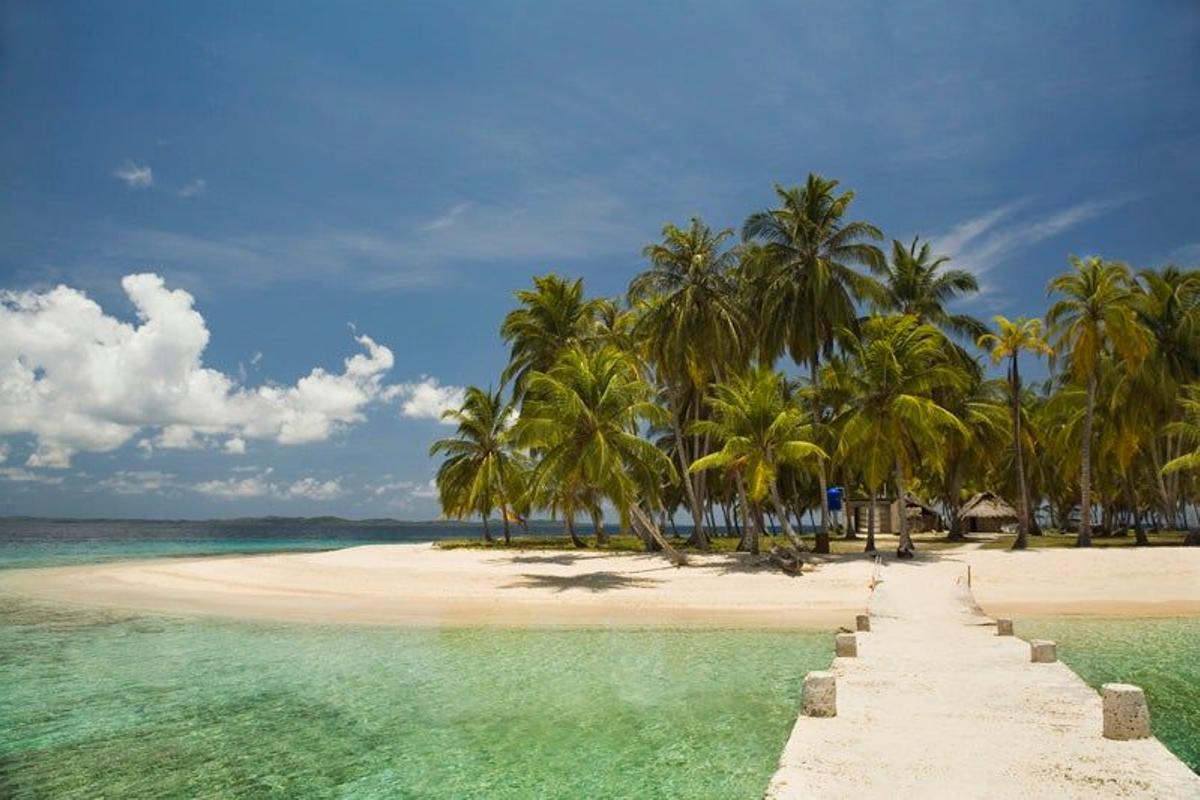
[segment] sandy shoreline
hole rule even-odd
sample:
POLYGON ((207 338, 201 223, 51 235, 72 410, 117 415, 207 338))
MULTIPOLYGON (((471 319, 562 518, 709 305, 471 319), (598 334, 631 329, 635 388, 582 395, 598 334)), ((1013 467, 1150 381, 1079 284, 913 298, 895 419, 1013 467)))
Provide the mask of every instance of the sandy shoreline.
MULTIPOLYGON (((694 558, 694 566, 677 569, 654 555, 495 550, 439 550, 428 544, 362 546, 326 552, 166 559, 0 572, 0 592, 43 601, 141 611, 273 620, 439 626, 536 626, 722 627, 826 630, 850 623, 869 603, 872 562, 862 556, 831 557, 795 579, 732 555, 694 558)), ((1200 615, 1200 549, 1154 548, 1141 550, 948 551, 923 557, 960 563, 971 565, 974 596, 987 614, 1021 617, 1079 614, 1101 617, 1174 616, 1200 615)))
POLYGON ((1043 549, 1016 553, 1005 551, 978 551, 945 554, 972 566, 972 591, 978 603, 988 615, 1014 617, 1076 615, 1099 617, 1164 617, 1200 615, 1200 548, 1151 548, 1043 549))
POLYGON ((0 592, 50 602, 165 613, 299 621, 442 626, 536 626, 725 627, 792 629, 829 629, 849 622, 867 606, 872 565, 868 559, 831 559, 797 579, 767 568, 754 568, 737 556, 692 558, 695 565, 676 570, 662 556, 532 551, 437 550, 431 544, 362 546, 327 552, 143 561, 0 572, 0 592))

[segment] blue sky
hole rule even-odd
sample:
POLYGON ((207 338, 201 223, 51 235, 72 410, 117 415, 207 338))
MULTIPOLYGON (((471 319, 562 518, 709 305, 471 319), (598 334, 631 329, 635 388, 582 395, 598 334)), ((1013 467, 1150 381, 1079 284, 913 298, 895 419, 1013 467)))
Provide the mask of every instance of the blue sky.
POLYGON ((733 226, 770 202, 772 182, 797 183, 814 170, 857 190, 854 211, 900 239, 919 233, 979 275, 986 292, 967 305, 976 315, 1042 313, 1046 280, 1073 254, 1099 254, 1141 266, 1200 263, 1200 6, 1167 1, 1150 3, 573 4, 3 3, 0 9, 0 287, 8 291, 1 353, 17 383, 0 381, 0 514, 213 517, 268 513, 433 518, 428 443, 447 432, 430 413, 459 386, 494 383, 506 353, 495 332, 515 290, 546 270, 581 276, 594 293, 620 294, 663 224, 698 214, 715 226, 733 226), (161 283, 122 277, 154 272, 161 283), (104 358, 85 355, 101 339, 104 358))

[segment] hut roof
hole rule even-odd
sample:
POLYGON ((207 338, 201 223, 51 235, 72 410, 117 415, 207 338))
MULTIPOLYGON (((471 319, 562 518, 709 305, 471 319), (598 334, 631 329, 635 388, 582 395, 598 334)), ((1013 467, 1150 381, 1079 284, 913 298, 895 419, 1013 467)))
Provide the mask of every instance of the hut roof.
POLYGON ((1016 521, 1017 511, 995 492, 985 491, 977 494, 964 504, 959 513, 960 518, 1012 519, 1016 521))
POLYGON ((906 508, 911 509, 915 508, 923 512, 937 516, 939 512, 933 507, 910 494, 906 494, 906 508))

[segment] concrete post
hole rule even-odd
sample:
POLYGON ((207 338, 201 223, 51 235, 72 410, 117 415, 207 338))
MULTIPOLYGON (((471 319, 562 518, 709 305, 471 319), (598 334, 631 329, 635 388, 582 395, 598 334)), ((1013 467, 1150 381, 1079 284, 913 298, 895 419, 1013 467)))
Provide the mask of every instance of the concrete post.
POLYGON ((836 717, 836 679, 833 673, 826 671, 813 671, 806 674, 803 684, 802 712, 805 716, 816 717, 836 717))
POLYGON ((838 633, 835 637, 835 655, 839 657, 857 657, 857 650, 856 635, 852 633, 838 633))
POLYGON ((1102 685, 1103 711, 1103 737, 1118 740, 1142 739, 1151 737, 1149 710, 1143 690, 1135 685, 1113 683, 1102 685))
POLYGON ((1046 640, 1034 640, 1030 642, 1031 654, 1031 661, 1034 663, 1052 663, 1057 660, 1056 653, 1056 646, 1055 642, 1046 640))
POLYGON ((997 626, 997 636, 1013 636, 1013 621, 1010 619, 998 618, 996 622, 997 626))
POLYGON ((865 614, 856 615, 856 629, 860 632, 869 632, 871 629, 870 616, 865 614))

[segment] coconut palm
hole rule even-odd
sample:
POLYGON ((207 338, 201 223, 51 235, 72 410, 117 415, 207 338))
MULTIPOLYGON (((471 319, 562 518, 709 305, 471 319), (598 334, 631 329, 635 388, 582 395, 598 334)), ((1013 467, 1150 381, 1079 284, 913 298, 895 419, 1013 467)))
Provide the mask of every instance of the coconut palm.
POLYGON ((749 550, 756 555, 759 551, 758 512, 763 502, 769 498, 778 513, 786 535, 798 549, 803 544, 789 522, 787 509, 781 499, 778 485, 779 471, 782 466, 814 466, 827 455, 820 447, 810 441, 811 431, 798 407, 786 403, 782 376, 768 368, 758 368, 748 375, 717 384, 709 401, 713 418, 692 423, 691 431, 710 435, 721 444, 721 449, 693 462, 688 471, 696 473, 715 468, 727 470, 733 474, 749 535, 749 550))
MULTIPOLYGON (((1187 446, 1194 449, 1173 459, 1164 466, 1163 471, 1168 474, 1184 471, 1193 473, 1200 472, 1200 382, 1185 387, 1183 395, 1178 401, 1181 413, 1180 419, 1169 425, 1169 431, 1176 436, 1187 446)), ((1193 545, 1200 545, 1200 529, 1190 530, 1184 544, 1193 545)))
POLYGON ((1091 453, 1097 382, 1101 357, 1110 350, 1129 360, 1141 357, 1148 349, 1147 336, 1136 315, 1130 273, 1123 264, 1104 261, 1098 257, 1083 259, 1071 256, 1071 271, 1053 278, 1047 291, 1060 296, 1047 313, 1047 322, 1054 336, 1054 351, 1067 359, 1069 376, 1085 388, 1085 407, 1082 440, 1080 480, 1081 520, 1076 546, 1090 546, 1092 531, 1092 474, 1091 453))
POLYGON ((1028 484, 1025 473, 1025 464, 1022 451, 1021 412, 1022 385, 1019 369, 1019 354, 1024 350, 1034 355, 1052 355, 1053 351, 1043 337, 1041 320, 1020 317, 1013 322, 1001 314, 994 317, 997 333, 987 333, 980 336, 977 343, 980 348, 989 351, 993 365, 997 365, 1004 361, 1008 362, 1007 375, 1010 395, 1013 447, 1020 503, 1017 536, 1012 549, 1026 549, 1030 525, 1031 509, 1028 484))
MULTIPOLYGON (((903 504, 907 495, 906 478, 918 461, 935 461, 941 456, 940 442, 946 433, 967 434, 964 423, 933 399, 937 392, 965 390, 969 377, 957 360, 947 355, 946 339, 936 328, 909 315, 868 318, 857 337, 846 332, 847 357, 843 368, 827 373, 852 400, 839 423, 841 434, 839 455, 856 465, 873 496, 889 471, 893 473, 897 496, 903 504)), ((900 514, 898 557, 911 558, 914 552, 905 513, 900 514)))
POLYGON ((437 440, 430 448, 430 455, 445 454, 447 458, 438 469, 435 480, 443 513, 459 520, 479 513, 483 518, 483 541, 491 542, 489 518, 493 510, 500 508, 507 543, 509 539, 510 500, 508 491, 519 484, 520 459, 511 449, 508 430, 512 411, 511 405, 504 402, 499 391, 491 392, 473 386, 465 390, 463 406, 443 412, 442 418, 457 423, 456 436, 437 440))
MULTIPOLYGON (((688 449, 683 438, 683 419, 688 397, 703 398, 710 383, 731 370, 738 369, 743 357, 746 322, 731 271, 737 259, 725 244, 733 234, 732 228, 714 232, 698 218, 692 218, 687 230, 668 223, 662 230, 662 241, 642 250, 651 267, 634 278, 628 289, 629 302, 641 308, 634 333, 645 343, 651 362, 667 390, 680 467, 686 470, 688 449)), ((708 545, 703 522, 704 484, 701 478, 682 478, 693 518, 695 543, 704 550, 708 545)), ((703 441, 693 440, 691 451, 693 458, 704 454, 703 441)), ((695 401, 692 405, 694 419, 699 417, 702 403, 695 401)))
POLYGON ((521 306, 509 312, 502 323, 500 336, 511 347, 509 362, 502 374, 502 383, 513 382, 514 401, 522 404, 527 388, 526 379, 529 372, 550 370, 564 350, 573 345, 586 342, 596 333, 596 318, 603 301, 585 299, 582 279, 569 281, 554 274, 533 277, 534 290, 520 290, 514 293, 521 306))
POLYGON ((921 322, 928 322, 953 335, 964 337, 974 341, 988 331, 985 325, 970 315, 951 313, 946 306, 955 300, 978 291, 979 287, 976 277, 966 270, 946 268, 950 260, 947 256, 933 257, 930 242, 920 243, 919 237, 915 237, 907 247, 898 240, 893 240, 892 254, 883 271, 882 280, 884 291, 877 304, 882 311, 916 316, 921 322))
MULTIPOLYGON (((878 299, 883 291, 874 279, 858 271, 858 266, 881 272, 886 263, 882 252, 874 243, 883 240, 880 230, 869 223, 844 219, 855 196, 852 191, 836 193, 838 182, 811 173, 803 187, 775 187, 779 207, 752 214, 743 225, 743 240, 757 244, 746 267, 755 295, 753 300, 758 319, 758 338, 763 354, 772 359, 786 351, 796 363, 808 363, 813 388, 818 390, 821 358, 830 356, 841 331, 854 332, 858 323, 857 302, 878 299)), ((821 517, 816 546, 817 552, 829 552, 829 512, 824 464, 818 466, 821 517)), ((816 404, 821 392, 814 390, 812 417, 819 437, 824 420, 823 410, 816 404)))
POLYGON ((514 441, 522 447, 536 449, 541 459, 530 476, 530 489, 535 497, 551 498, 549 505, 562 512, 575 545, 583 545, 574 532, 574 515, 582 510, 594 514, 603 500, 613 503, 624 527, 629 523, 631 512, 643 502, 657 508, 663 476, 675 476, 669 456, 638 433, 641 423, 661 423, 666 413, 652 401, 652 389, 643 378, 633 357, 609 345, 590 351, 576 345, 565 351, 550 371, 531 371, 527 377, 529 392, 525 406, 513 430, 514 441))

